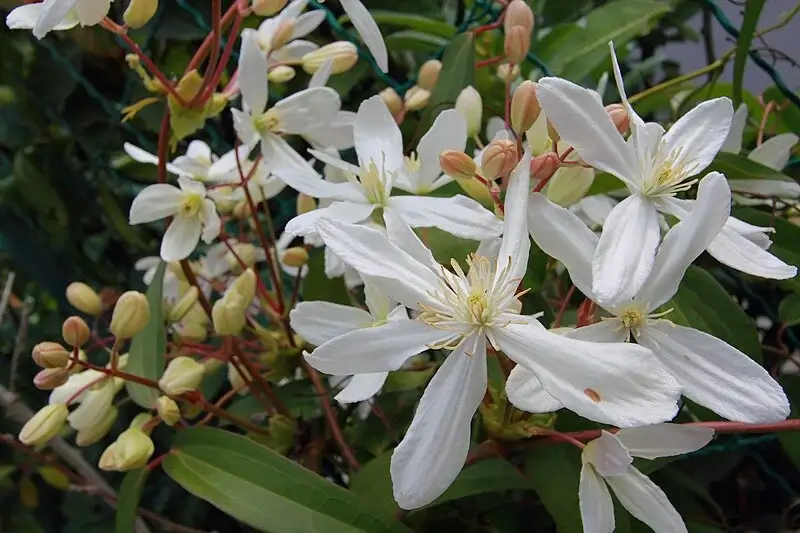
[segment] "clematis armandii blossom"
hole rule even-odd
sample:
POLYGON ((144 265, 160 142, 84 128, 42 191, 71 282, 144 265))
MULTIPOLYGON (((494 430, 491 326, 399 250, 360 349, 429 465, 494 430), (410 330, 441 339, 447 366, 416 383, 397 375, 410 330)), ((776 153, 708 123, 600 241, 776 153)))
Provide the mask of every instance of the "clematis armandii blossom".
POLYGON ((307 6, 309 0, 292 0, 275 16, 264 20, 257 29, 257 35, 258 43, 265 54, 270 65, 274 63, 289 63, 299 60, 304 55, 318 49, 318 45, 310 41, 301 39, 316 29, 325 20, 325 12, 321 10, 315 10, 303 13, 307 6), (277 37, 283 42, 275 42, 277 37))
MULTIPOLYGON (((668 231, 655 257, 654 266, 645 282, 633 297, 607 300, 599 305, 611 315, 598 323, 573 330, 568 336, 601 342, 618 342, 633 338, 640 344, 652 350, 663 366, 671 372, 681 386, 683 395, 731 420, 755 423, 777 422, 789 415, 789 403, 781 387, 765 369, 736 348, 705 332, 675 324, 666 318, 669 312, 653 314, 655 310, 670 300, 677 291, 686 270, 716 236, 726 222, 730 208, 730 190, 723 175, 713 171, 700 182, 697 200, 690 213, 668 231)), ((565 265, 575 286, 589 298, 598 301, 593 289, 591 263, 598 244, 598 237, 572 213, 550 202, 539 194, 534 194, 530 203, 528 227, 533 238, 543 251, 565 265)), ((526 382, 523 369, 515 369, 507 384, 510 400, 520 408, 534 412, 554 410, 551 403, 543 407, 525 403, 536 383, 526 382)))
MULTIPOLYGON (((229 181, 234 174, 238 180, 238 172, 236 160, 237 154, 232 150, 220 157, 213 153, 211 149, 204 141, 194 140, 189 143, 185 154, 177 157, 173 161, 166 164, 166 169, 169 173, 179 176, 183 176, 206 183, 216 183, 229 181)), ((126 154, 139 163, 158 165, 158 156, 130 143, 124 143, 124 149, 126 154)), ((242 162, 246 161, 248 152, 247 147, 242 146, 238 148, 239 157, 242 162)))
POLYGON ((390 322, 381 327, 359 329, 330 340, 305 358, 320 371, 337 376, 398 370, 410 357, 430 347, 451 351, 428 385, 418 405, 410 428, 392 455, 391 468, 394 496, 401 508, 412 509, 427 505, 445 491, 461 470, 470 446, 470 422, 487 389, 487 343, 536 375, 548 393, 585 418, 624 427, 661 422, 672 418, 677 410, 678 385, 647 349, 626 343, 593 343, 564 337, 546 330, 534 317, 518 315, 521 305, 516 291, 526 269, 530 244, 526 226, 530 157, 527 153, 511 176, 506 194, 504 235, 495 255, 481 250, 467 258, 468 274, 453 259, 452 272, 435 262, 432 255, 403 220, 391 210, 386 213, 387 234, 362 226, 324 219, 317 221, 317 230, 325 242, 341 259, 369 278, 389 297, 418 312, 416 319, 390 322))
POLYGON ((84 26, 92 26, 100 23, 107 16, 112 0, 46 0, 42 2, 22 5, 12 10, 6 18, 6 24, 11 29, 31 29, 33 34, 36 38, 41 39, 52 30, 58 31, 71 29, 79 25, 84 26))
POLYGON ((633 457, 652 459, 681 455, 699 450, 711 441, 715 431, 709 428, 665 423, 656 425, 625 429, 612 433, 604 430, 599 438, 589 442, 583 450, 579 490, 580 511, 585 533, 612 533, 615 528, 614 506, 608 487, 612 490, 619 501, 632 515, 646 524, 656 533, 685 533, 687 529, 681 516, 659 487, 632 465, 633 457))
MULTIPOLYGON (((316 221, 322 218, 351 223, 361 222, 369 218, 375 209, 382 209, 384 213, 394 213, 412 227, 436 227, 459 237, 480 240, 496 236, 502 232, 502 225, 495 215, 475 201, 462 195, 446 198, 423 196, 391 196, 392 187, 406 171, 406 159, 403 153, 402 136, 399 128, 379 96, 374 96, 360 104, 354 127, 355 148, 360 166, 352 165, 325 152, 310 150, 313 156, 328 165, 341 169, 347 177, 348 183, 333 183, 323 179, 307 164, 305 169, 298 167, 275 168, 274 173, 293 188, 315 198, 334 200, 330 205, 296 217, 287 224, 286 231, 298 235, 307 235, 314 232, 316 221)), ((444 111, 437 119, 437 123, 463 120, 453 111, 444 111)), ((447 134, 434 125, 432 129, 442 135, 447 134)), ((404 184, 410 187, 412 183, 404 177, 404 184)), ((426 161, 434 156, 426 154, 426 161)))
POLYGON ((353 25, 372 54, 378 66, 384 73, 388 72, 388 54, 385 42, 378 26, 374 19, 365 6, 360 0, 339 0, 341 5, 345 12, 350 18, 353 25))

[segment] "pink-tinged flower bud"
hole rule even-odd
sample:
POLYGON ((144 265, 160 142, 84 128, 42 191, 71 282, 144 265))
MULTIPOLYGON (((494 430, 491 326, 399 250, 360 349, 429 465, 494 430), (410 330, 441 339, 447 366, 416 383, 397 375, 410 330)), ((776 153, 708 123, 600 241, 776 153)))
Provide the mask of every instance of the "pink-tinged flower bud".
POLYGON ((62 337, 67 344, 73 347, 79 347, 86 343, 90 339, 91 335, 90 329, 84 320, 77 316, 73 316, 66 319, 62 325, 62 337))
POLYGON ((355 45, 346 41, 337 41, 324 46, 303 56, 301 60, 302 66, 307 73, 312 74, 316 72, 327 60, 332 59, 331 74, 338 74, 347 71, 355 65, 358 59, 358 51, 355 45))
POLYGON ((268 17, 275 14, 286 6, 288 0, 253 0, 252 7, 252 12, 259 16, 268 17))
POLYGON ((481 127, 483 107, 481 95, 474 87, 468 86, 461 91, 455 102, 455 110, 466 120, 468 136, 472 137, 480 133, 481 127))
POLYGON ((73 282, 66 288, 66 298, 69 303, 78 310, 92 316, 99 316, 102 312, 102 303, 99 295, 90 287, 83 283, 77 282, 73 282))
POLYGON ((425 62, 420 69, 418 74, 417 85, 425 90, 432 91, 436 85, 442 68, 442 62, 436 59, 432 59, 425 62))
POLYGON ((147 299, 144 294, 136 291, 129 291, 122 294, 115 305, 109 330, 118 338, 123 339, 131 338, 144 328, 150 318, 150 309, 147 299))
POLYGON ((178 356, 170 361, 163 375, 158 383, 162 391, 169 396, 175 396, 195 390, 200 386, 204 376, 204 366, 193 359, 185 356, 178 356))
POLYGON ((459 180, 471 180, 474 178, 477 166, 473 159, 466 154, 456 150, 445 150, 440 156, 440 164, 442 171, 452 178, 459 180))
POLYGON ((511 79, 512 81, 516 79, 520 76, 521 72, 519 66, 515 64, 504 63, 498 66, 496 74, 499 79, 505 82, 510 72, 511 79))
POLYGON ((530 49, 531 43, 531 37, 530 32, 525 27, 517 25, 511 28, 505 35, 504 49, 506 57, 512 64, 521 64, 524 60, 530 49))
POLYGON ((19 434, 18 439, 24 444, 28 446, 36 446, 44 444, 53 438, 56 437, 65 424, 69 412, 67 406, 62 403, 56 403, 48 405, 41 409, 24 425, 19 434))
POLYGON ((505 139, 499 139, 491 142, 485 149, 483 153, 481 167, 483 172, 482 177, 490 181, 500 177, 508 175, 514 168, 518 161, 518 154, 515 142, 505 139))
POLYGON ((551 178, 560 165, 560 161, 557 155, 553 152, 548 152, 535 157, 531 162, 530 173, 532 178, 538 180, 545 180, 551 178))
POLYGON ((397 92, 392 87, 387 87, 379 93, 381 99, 387 107, 392 115, 395 116, 399 114, 404 108, 403 100, 397 92))
POLYGON ((71 354, 63 346, 58 343, 45 341, 37 344, 32 350, 32 357, 35 363, 39 366, 46 369, 51 368, 59 368, 64 367, 68 364, 71 354))
POLYGON ((505 11, 504 20, 504 31, 508 33, 515 26, 521 26, 527 29, 529 34, 533 32, 534 26, 534 15, 531 9, 525 0, 512 0, 509 4, 505 11))
POLYGON ((65 368, 46 368, 37 373, 34 377, 33 383, 39 390, 52 390, 63 385, 67 382, 70 372, 65 368))
POLYGON ((536 93, 537 84, 531 81, 526 80, 514 91, 511 102, 511 112, 510 116, 512 129, 519 135, 522 134, 532 127, 541 112, 541 108, 536 93))
POLYGON ((611 118, 617 130, 622 134, 627 133, 630 123, 630 117, 627 110, 624 105, 618 103, 614 104, 611 104, 605 107, 606 111, 611 118))
POLYGON ((413 86, 405 93, 405 108, 409 111, 417 111, 425 108, 429 103, 431 95, 430 91, 426 90, 419 86, 413 86))

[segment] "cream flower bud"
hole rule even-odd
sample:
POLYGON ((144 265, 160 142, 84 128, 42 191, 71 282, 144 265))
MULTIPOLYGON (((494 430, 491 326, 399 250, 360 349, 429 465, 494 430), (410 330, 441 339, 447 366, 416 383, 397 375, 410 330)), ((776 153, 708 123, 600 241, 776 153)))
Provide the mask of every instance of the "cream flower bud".
POLYGON ((290 66, 286 65, 279 65, 270 69, 267 78, 268 76, 269 81, 280 84, 281 83, 285 83, 293 79, 296 75, 295 69, 290 66))
POLYGON ((586 196, 594 181, 594 170, 579 167, 563 167, 549 180, 546 192, 547 198, 552 202, 563 207, 568 207, 576 203, 586 196))
POLYGON ((104 411, 103 418, 97 424, 81 429, 76 433, 75 440, 76 444, 80 447, 85 447, 90 446, 98 442, 107 435, 117 418, 118 414, 118 408, 111 406, 104 411))
POLYGON ((238 394, 243 395, 249 393, 249 387, 245 386, 245 377, 248 381, 252 381, 252 377, 247 369, 241 367, 238 369, 229 363, 227 366, 227 376, 232 388, 237 390, 238 394), (242 374, 244 374, 244 379, 242 375, 242 374))
POLYGON ((198 288, 192 285, 175 304, 171 309, 169 313, 169 322, 178 322, 182 320, 195 304, 196 306, 199 294, 198 288))
POLYGON ((149 413, 144 412, 136 415, 129 425, 129 429, 136 429, 140 430, 149 435, 152 431, 152 423, 154 419, 153 415, 149 413))
POLYGON ((166 396, 162 396, 157 399, 156 404, 157 413, 161 418, 164 423, 170 426, 174 425, 180 418, 180 409, 176 402, 172 399, 166 396))
POLYGON ((269 46, 271 50, 278 50, 288 43, 290 39, 291 39, 295 29, 295 22, 294 18, 285 18, 275 30, 272 35, 271 41, 269 46))
POLYGON ((534 15, 531 9, 525 0, 512 0, 508 5, 505 11, 503 23, 504 23, 504 31, 509 33, 514 26, 521 26, 527 29, 528 33, 532 33, 534 26, 534 15))
POLYGON ((232 271, 236 273, 242 273, 242 267, 240 263, 244 263, 245 268, 251 268, 254 266, 257 259, 257 250, 255 246, 249 243, 238 243, 233 246, 233 252, 228 252, 225 256, 232 271))
POLYGON ((541 113, 541 108, 536 93, 537 84, 531 81, 526 80, 514 91, 511 102, 510 119, 511 125, 514 131, 518 134, 525 132, 531 128, 541 113))
POLYGON ((18 439, 24 444, 30 446, 36 446, 44 444, 59 434, 65 423, 69 412, 66 404, 60 403, 56 403, 45 406, 41 409, 24 425, 19 434, 18 439))
POLYGON ((558 169, 560 165, 560 161, 557 155, 553 152, 548 152, 535 157, 531 162, 530 169, 531 177, 538 180, 542 180, 549 179, 558 169))
POLYGON ((617 103, 615 104, 611 104, 605 107, 606 112, 609 114, 617 130, 622 134, 627 133, 630 123, 630 117, 626 108, 621 104, 617 103))
POLYGON ((425 62, 420 69, 418 74, 417 85, 425 90, 432 91, 435 87, 439 77, 442 67, 442 62, 436 59, 432 59, 425 62))
POLYGON ((467 195, 480 203, 485 207, 493 209, 494 203, 488 188, 476 178, 469 180, 455 180, 458 184, 467 195))
POLYGON ((223 367, 225 363, 219 359, 214 358, 210 358, 203 361, 204 371, 204 375, 207 376, 211 375, 215 373, 223 367))
POLYGON ((518 156, 515 142, 505 139, 497 139, 488 144, 483 153, 481 167, 483 172, 482 176, 487 180, 493 180, 499 177, 508 175, 514 168, 518 161, 518 156))
POLYGON ((480 133, 481 127, 483 107, 481 95, 474 87, 468 86, 461 91, 455 102, 455 110, 466 120, 468 136, 472 137, 480 133))
POLYGON ((212 319, 215 332, 219 335, 238 335, 243 328, 246 322, 246 311, 247 305, 241 296, 237 292, 229 290, 224 297, 216 301, 212 308, 212 319))
POLYGON ((175 396, 192 391, 197 389, 201 383, 204 375, 204 366, 193 359, 185 356, 178 356, 170 361, 163 375, 158 383, 162 391, 169 396, 175 396))
POLYGON ((316 210, 317 206, 317 202, 316 199, 310 196, 303 193, 299 193, 297 197, 296 204, 296 209, 298 216, 316 210))
POLYGON ((205 341, 207 337, 207 330, 205 325, 193 322, 182 322, 173 326, 173 333, 183 342, 190 342, 199 343, 205 341))
POLYGON ((115 442, 110 445, 103 453, 98 464, 99 468, 106 471, 118 471, 122 472, 144 467, 154 452, 154 445, 150 437, 140 430, 133 428, 125 431, 120 434, 115 442))
POLYGON ((403 100, 397 92, 391 87, 387 87, 379 93, 380 98, 385 104, 393 116, 398 115, 404 108, 403 100))
POLYGON ((43 368, 56 368, 65 367, 68 363, 71 356, 71 353, 58 343, 45 341, 37 344, 32 350, 32 358, 37 365, 43 368))
POLYGON ((498 66, 496 74, 499 79, 505 82, 510 73, 512 81, 519 77, 521 73, 520 67, 516 64, 504 63, 498 66))
POLYGON ((410 111, 417 111, 425 108, 429 103, 431 95, 430 91, 418 86, 412 86, 405 94, 404 102, 405 104, 405 108, 410 111))
POLYGON ((123 19, 126 25, 134 30, 142 27, 148 23, 156 13, 158 9, 158 0, 132 0, 123 14, 123 19))
POLYGON ((286 6, 288 0, 253 0, 252 7, 252 12, 259 16, 268 17, 275 14, 286 6))
POLYGON ((509 31, 506 32, 504 44, 504 49, 506 57, 512 64, 519 64, 523 62, 530 49, 531 43, 531 37, 530 32, 525 27, 517 25, 512 27, 509 31))
POLYGON ((324 46, 312 52, 305 54, 301 59, 302 68, 308 73, 313 75, 327 60, 332 59, 331 74, 336 74, 344 72, 348 70, 354 66, 358 59, 358 51, 355 45, 346 41, 337 41, 324 46))
POLYGON ((52 390, 63 385, 67 382, 70 372, 65 368, 46 368, 35 374, 33 381, 34 386, 41 390, 52 390))
POLYGON ((90 287, 83 283, 77 282, 73 282, 66 288, 66 298, 69 303, 78 310, 92 316, 99 316, 102 312, 102 303, 98 294, 90 287))
POLYGON ((282 257, 282 261, 286 266, 298 268, 304 266, 308 261, 309 255, 304 247, 291 247, 285 251, 282 257))
POLYGON ((241 298, 243 302, 243 309, 250 305, 255 296, 257 283, 257 277, 252 269, 248 268, 234 281, 229 290, 237 293, 241 298))
POLYGON ((132 337, 144 328, 150 318, 150 309, 147 299, 144 294, 136 291, 128 291, 120 296, 113 311, 111 323, 109 329, 117 338, 126 339, 132 337))
POLYGON ((67 344, 73 347, 79 347, 86 343, 91 338, 91 333, 88 326, 84 320, 76 315, 68 318, 62 323, 62 337, 67 344))
POLYGON ((459 180, 470 180, 474 178, 477 167, 473 159, 463 152, 455 150, 446 150, 440 154, 440 164, 442 171, 452 178, 459 180))

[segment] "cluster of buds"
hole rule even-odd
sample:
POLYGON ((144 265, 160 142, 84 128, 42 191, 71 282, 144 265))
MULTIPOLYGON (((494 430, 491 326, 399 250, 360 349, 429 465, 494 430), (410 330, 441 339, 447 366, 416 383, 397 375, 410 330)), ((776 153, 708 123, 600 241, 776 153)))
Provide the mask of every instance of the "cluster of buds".
POLYGON ((381 91, 379 95, 389 110, 393 117, 397 118, 403 116, 405 112, 424 110, 428 106, 433 91, 438 81, 442 68, 442 63, 436 59, 432 59, 425 62, 420 68, 417 77, 417 83, 407 90, 402 98, 393 88, 389 87, 381 91))
POLYGON ((531 37, 534 27, 534 18, 532 10, 524 0, 512 0, 508 5, 505 11, 504 18, 504 29, 505 33, 504 50, 506 57, 511 64, 517 65, 523 62, 530 49, 531 43, 531 37))
POLYGON ((42 370, 34 377, 33 382, 36 387, 42 390, 52 390, 66 383, 70 375, 80 369, 73 361, 73 357, 85 358, 85 354, 80 349, 90 338, 91 334, 88 326, 84 320, 76 315, 66 319, 62 325, 62 336, 67 345, 71 346, 74 351, 69 351, 59 343, 47 341, 38 343, 32 350, 32 359, 42 370))
POLYGON ((216 301, 212 309, 212 318, 214 329, 217 334, 234 336, 240 333, 246 322, 246 311, 251 304, 255 296, 257 277, 252 269, 248 269, 240 275, 225 292, 222 298, 216 301))

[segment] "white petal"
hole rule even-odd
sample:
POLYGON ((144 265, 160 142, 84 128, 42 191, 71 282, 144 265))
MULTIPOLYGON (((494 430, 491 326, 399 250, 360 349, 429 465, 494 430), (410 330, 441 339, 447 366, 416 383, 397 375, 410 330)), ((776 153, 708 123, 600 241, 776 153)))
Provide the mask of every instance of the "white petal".
MULTIPOLYGON (((9 29, 22 29, 31 30, 35 27, 42 12, 43 3, 35 3, 21 5, 10 11, 6 18, 6 24, 9 29)), ((78 25, 79 21, 74 14, 69 13, 51 29, 59 31, 70 29, 78 25)))
POLYGON ((197 217, 190 217, 176 216, 170 224, 162 239, 160 254, 163 261, 178 261, 184 259, 189 256, 196 247, 199 241, 201 233, 201 220, 197 217))
POLYGON ((231 113, 233 121, 234 129, 238 139, 250 150, 256 146, 260 140, 260 136, 254 127, 253 122, 254 117, 249 112, 237 109, 231 109, 231 113))
POLYGON ((309 153, 314 157, 326 165, 325 172, 325 179, 333 183, 341 183, 347 181, 347 173, 357 175, 360 171, 359 167, 343 160, 339 157, 328 152, 336 152, 336 150, 331 150, 321 151, 313 149, 309 149, 309 153), (335 169, 339 172, 331 172, 332 169, 335 169))
POLYGON ((502 241, 502 237, 496 237, 494 238, 488 239, 481 241, 475 253, 477 255, 493 261, 497 260, 502 241))
POLYGON ((388 322, 379 326, 357 329, 341 335, 319 346, 310 354, 305 355, 307 361, 315 368, 327 374, 348 376, 353 374, 383 372, 400 369, 409 358, 427 350, 429 344, 437 343, 452 336, 452 332, 444 332, 431 327, 418 320, 388 322))
POLYGON ((710 442, 713 438, 715 431, 711 428, 678 424, 665 423, 635 428, 628 428, 618 431, 615 435, 626 448, 632 456, 650 459, 680 455, 690 453, 702 448, 710 442))
POLYGON ((221 220, 216 210, 216 206, 212 200, 206 198, 203 200, 202 215, 202 226, 203 224, 202 238, 205 243, 209 244, 218 237, 221 231, 221 220))
POLYGON ((305 172, 309 167, 308 162, 290 146, 288 142, 278 135, 269 132, 261 136, 261 149, 264 160, 269 161, 271 169, 298 168, 305 172))
POLYGON ((546 413, 556 411, 564 406, 545 390, 534 373, 521 365, 517 365, 510 373, 506 382, 505 389, 508 399, 516 408, 533 413, 546 413))
POLYGON ((340 0, 340 4, 350 18, 353 25, 358 32, 367 48, 370 50, 378 66, 384 73, 388 72, 388 52, 382 35, 375 21, 363 3, 359 0, 340 0))
POLYGON ((171 185, 163 184, 155 184, 146 187, 135 197, 132 203, 129 215, 129 223, 133 225, 137 224, 146 223, 165 218, 174 214, 178 211, 186 195, 179 189, 171 185))
POLYGON ((313 234, 316 230, 316 226, 321 219, 332 220, 351 224, 361 222, 368 218, 374 209, 374 206, 370 204, 343 201, 339 202, 335 202, 324 208, 319 208, 310 212, 300 215, 290 220, 285 229, 286 234, 297 236, 302 236, 313 234))
POLYGON ((312 42, 298 39, 287 44, 279 49, 272 52, 268 58, 268 62, 270 66, 281 63, 296 64, 300 63, 304 55, 317 50, 319 46, 312 42))
POLYGON ((502 223, 493 213, 474 200, 462 195, 457 195, 449 198, 414 196, 399 196, 390 198, 388 207, 396 212, 412 227, 436 227, 462 238, 480 240, 498 236, 502 233, 502 223))
POLYGON ((538 81, 537 96, 546 115, 564 141, 574 147, 583 160, 595 167, 616 176, 628 185, 636 186, 641 180, 635 170, 636 166, 629 148, 615 127, 609 115, 601 104, 597 102, 591 91, 562 79, 546 77, 538 81))
POLYGON ((439 280, 432 270, 389 241, 387 237, 379 231, 362 226, 347 225, 329 220, 321 220, 317 225, 317 229, 328 247, 346 263, 361 273, 375 278, 384 293, 410 308, 417 309, 420 303, 430 304, 435 303, 427 293, 438 289, 439 280))
POLYGON ((612 533, 615 528, 615 522, 613 502, 605 481, 594 469, 590 463, 583 463, 580 476, 579 495, 580 510, 584 533, 612 533))
POLYGON ((729 132, 733 115, 733 109, 730 99, 722 97, 706 101, 699 104, 676 122, 663 137, 663 146, 659 148, 659 153, 670 154, 680 154, 680 159, 684 161, 686 176, 697 174, 708 166, 719 151, 729 132))
POLYGON ((185 176, 178 176, 178 183, 180 188, 183 192, 191 194, 198 195, 205 197, 206 193, 206 189, 202 182, 195 180, 185 176))
POLYGON ((533 371, 547 391, 571 410, 589 419, 622 427, 627 427, 661 422, 671 419, 677 411, 678 385, 670 375, 662 369, 652 352, 639 346, 625 343, 597 343, 575 340, 549 332, 533 318, 516 316, 514 320, 526 319, 527 324, 512 323, 502 328, 493 328, 492 332, 499 346, 511 359, 533 371))
POLYGON ((416 509, 433 501, 449 487, 462 469, 470 447, 471 420, 486 392, 487 384, 486 345, 485 337, 481 334, 474 352, 468 356, 465 352, 466 348, 474 346, 475 340, 467 337, 460 348, 451 353, 429 383, 417 407, 414 418, 403 440, 397 447, 392 456, 390 470, 393 486, 394 498, 402 509, 416 509))
MULTIPOLYGON (((494 140, 501 132, 504 133, 507 131, 505 127, 505 122, 503 118, 499 117, 490 117, 487 121, 485 132, 486 138, 494 140)), ((546 122, 542 124, 546 124, 546 122)))
POLYGON ((338 113, 341 103, 338 93, 329 87, 313 87, 293 94, 283 99, 274 105, 272 109, 279 114, 282 132, 289 134, 301 134, 315 129, 333 119, 338 113))
POLYGON ((45 0, 41 5, 41 10, 33 30, 33 35, 39 39, 43 38, 47 33, 55 28, 74 9, 79 0, 45 0))
MULTIPOLYGON (((366 277, 364 287, 365 302, 370 315, 373 320, 387 320, 390 313, 397 309, 392 309, 395 305, 388 296, 381 291, 378 285, 373 282, 369 277, 366 277)), ((405 312, 405 308, 401 306, 397 306, 403 309, 401 313, 405 312)), ((406 312, 405 318, 409 318, 406 312)))
POLYGON ((528 229, 528 208, 530 193, 530 167, 531 155, 527 151, 511 175, 509 180, 505 198, 505 211, 503 235, 500 249, 498 253, 498 263, 505 267, 509 258, 511 261, 510 278, 522 278, 527 267, 530 245, 528 229))
POLYGON ((607 195, 593 195, 584 198, 572 207, 580 209, 588 220, 588 225, 602 226, 613 208, 618 202, 607 195))
POLYGON ((592 279, 591 264, 599 238, 575 215, 568 210, 553 203, 540 193, 531 194, 528 212, 528 230, 535 243, 548 255, 563 263, 568 270, 572 281, 581 292, 591 299, 595 299, 592 290, 592 279))
POLYGON ((356 329, 368 326, 373 322, 372 316, 362 309, 321 301, 306 301, 298 304, 296 308, 291 311, 290 316, 292 328, 305 340, 311 344, 318 346, 332 339, 356 329))
POLYGON ((748 118, 748 110, 746 104, 742 103, 736 110, 733 117, 728 135, 719 151, 737 154, 742 151, 742 142, 744 129, 748 118))
POLYGON ((660 237, 660 231, 658 214, 652 201, 637 194, 628 197, 615 207, 607 218, 593 258, 592 266, 593 280, 592 290, 601 305, 613 304, 633 298, 645 282, 651 271, 660 237))
MULTIPOLYGON (((157 156, 146 151, 141 148, 130 143, 125 143, 123 147, 125 151, 134 161, 156 165, 158 165, 158 158, 157 156)), ((183 173, 181 169, 168 162, 166 166, 168 172, 179 175, 183 173)))
POLYGON ((369 399, 376 395, 383 386, 389 373, 387 372, 379 372, 375 373, 359 374, 354 375, 345 388, 340 391, 334 398, 334 399, 343 404, 361 402, 369 399))
POLYGON ((643 121, 635 111, 628 100, 614 46, 613 41, 609 41, 609 45, 615 82, 623 104, 627 108, 631 124, 631 137, 633 137, 640 133, 636 130, 641 130, 644 125, 643 121))
POLYGON ((251 113, 258 114, 265 112, 268 95, 267 62, 263 52, 259 46, 256 31, 251 29, 244 29, 241 36, 242 40, 241 51, 238 64, 239 82, 243 101, 251 113))
POLYGON ((636 338, 641 344, 650 348, 678 381, 685 396, 730 420, 754 423, 765 423, 782 421, 789 415, 789 404, 781 387, 766 370, 743 353, 719 339, 699 330, 673 324, 668 321, 659 321, 642 328, 636 338))
POLYGON ((647 477, 631 466, 628 473, 622 476, 605 478, 622 505, 635 517, 649 526, 657 533, 685 533, 687 530, 682 518, 669 501, 664 492, 647 477))
POLYGON ((317 87, 322 87, 326 86, 331 74, 333 63, 333 59, 330 58, 323 62, 322 66, 315 72, 314 72, 309 81, 308 88, 317 87))
POLYGON ((82 401, 87 395, 88 391, 88 387, 91 383, 101 381, 105 374, 99 371, 89 369, 70 376, 65 384, 53 389, 48 400, 49 404, 61 403, 65 403, 72 397, 71 405, 82 401), (84 392, 77 394, 82 388, 84 392))
POLYGON ((407 253, 416 260, 422 264, 433 270, 439 267, 430 250, 429 250, 398 213, 391 209, 384 209, 384 217, 387 236, 389 240, 407 253))
POLYGON ((325 12, 322 10, 314 10, 300 15, 296 18, 291 38, 295 39, 306 36, 317 28, 325 19, 325 12))
POLYGON ((420 165, 420 169, 417 175, 419 180, 412 192, 424 193, 432 190, 434 181, 442 174, 439 157, 444 150, 452 150, 463 151, 466 145, 467 137, 467 125, 463 117, 457 111, 450 109, 440 113, 429 130, 421 139, 417 148, 420 165))
MULTIPOLYGON (((730 181, 730 187, 736 193, 742 192, 746 193, 748 192, 766 196, 775 196, 781 198, 795 198, 800 197, 800 184, 794 181, 782 180, 752 179, 736 179, 730 181)), ((771 203, 770 199, 754 199, 761 203, 771 203)))
POLYGON ((747 157, 752 160, 779 171, 787 165, 792 149, 798 142, 798 136, 791 133, 786 133, 772 137, 756 148, 747 157))
POLYGON ((360 203, 366 203, 366 199, 360 190, 350 183, 333 183, 322 178, 310 165, 306 168, 292 167, 277 168, 272 172, 293 189, 315 198, 328 198, 336 200, 343 200, 360 203))
POLYGON ((77 431, 92 428, 96 426, 101 422, 112 403, 115 395, 114 384, 109 380, 105 380, 101 386, 94 390, 90 390, 83 398, 79 407, 70 413, 68 420, 72 428, 77 431))
POLYGON ((587 444, 582 454, 582 460, 585 462, 591 462, 597 473, 606 478, 613 476, 617 476, 626 473, 633 460, 630 454, 623 444, 615 435, 603 430, 600 437, 587 444))
POLYGON ((305 132, 304 135, 315 148, 323 148, 330 147, 340 150, 348 150, 354 146, 353 132, 355 117, 355 113, 348 111, 339 111, 337 115, 331 120, 315 129, 305 132))
POLYGON ((722 263, 742 272, 767 279, 788 279, 794 277, 797 273, 796 267, 785 263, 781 260, 747 238, 727 228, 723 229, 712 243, 707 250, 713 257, 722 263))
POLYGON ((561 334, 573 339, 586 341, 610 343, 618 343, 625 342, 626 338, 626 334, 620 323, 617 319, 612 318, 593 324, 568 330, 561 334))
POLYGON ((100 23, 105 18, 109 11, 112 0, 80 0, 75 7, 75 11, 80 21, 81 25, 86 26, 92 26, 100 23))
POLYGON ((360 166, 366 169, 372 161, 379 169, 389 173, 398 171, 404 167, 405 163, 403 148, 402 136, 399 128, 385 104, 379 96, 374 96, 361 103, 357 115, 354 127, 354 140, 360 166))
POLYGON ((635 299, 646 307, 647 312, 654 310, 670 299, 676 293, 687 268, 711 243, 723 228, 729 218, 731 196, 730 189, 724 175, 713 171, 701 180, 698 190, 698 197, 690 213, 668 231, 657 253, 651 273, 635 299))

